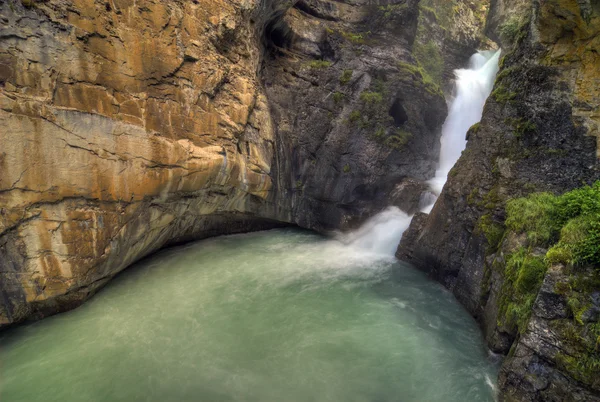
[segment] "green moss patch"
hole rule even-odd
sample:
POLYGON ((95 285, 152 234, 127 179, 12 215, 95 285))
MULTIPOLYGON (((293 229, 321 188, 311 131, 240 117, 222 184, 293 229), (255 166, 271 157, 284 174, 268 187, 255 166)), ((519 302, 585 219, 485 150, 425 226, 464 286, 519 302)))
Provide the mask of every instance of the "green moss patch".
POLYGON ((431 40, 423 44, 416 42, 413 50, 413 54, 418 61, 419 65, 425 70, 431 79, 436 85, 440 85, 442 81, 444 65, 444 60, 440 51, 436 43, 431 40))
POLYGON ((533 245, 551 247, 548 251, 546 258, 548 263, 561 262, 574 266, 589 265, 600 267, 600 180, 592 186, 585 186, 558 196, 547 193, 534 193, 527 197, 512 200, 507 203, 507 214, 506 227, 518 233, 525 233, 533 245))
POLYGON ((513 44, 521 42, 527 35, 527 28, 531 19, 528 16, 516 15, 511 16, 504 22, 499 26, 499 33, 501 37, 505 42, 513 44))
POLYGON ((600 371, 600 321, 586 321, 586 313, 592 306, 590 294, 600 288, 600 273, 596 272, 578 273, 572 275, 567 283, 558 283, 555 291, 566 298, 568 307, 573 318, 558 320, 551 322, 552 329, 560 335, 561 340, 564 351, 554 357, 560 365, 576 379, 586 384, 593 384, 600 385, 600 379, 597 375, 600 371))
POLYGON ((355 110, 350 113, 348 118, 349 122, 355 122, 361 119, 361 112, 357 110, 355 110))
POLYGON ((500 245, 503 238, 505 232, 505 228, 498 223, 494 222, 490 214, 484 214, 479 220, 477 226, 478 231, 484 234, 488 243, 488 247, 487 251, 488 255, 497 251, 500 245))
POLYGON ((383 94, 379 92, 363 91, 360 96, 361 101, 362 101, 368 104, 375 104, 383 102, 383 94))
POLYGON ((426 91, 432 95, 440 96, 444 96, 439 86, 423 68, 422 66, 402 62, 398 62, 398 66, 401 72, 412 77, 422 83, 426 91))
POLYGON ((307 65, 311 68, 316 69, 322 69, 330 67, 332 64, 332 62, 324 60, 313 60, 307 65))
POLYGON ((533 256, 528 249, 521 247, 515 252, 507 255, 504 273, 504 282, 501 290, 498 319, 499 325, 507 328, 511 331, 517 330, 522 333, 525 329, 530 316, 533 305, 547 269, 542 257, 533 256))
POLYGON ((336 104, 342 102, 345 98, 345 94, 341 92, 335 92, 333 95, 333 99, 336 104))

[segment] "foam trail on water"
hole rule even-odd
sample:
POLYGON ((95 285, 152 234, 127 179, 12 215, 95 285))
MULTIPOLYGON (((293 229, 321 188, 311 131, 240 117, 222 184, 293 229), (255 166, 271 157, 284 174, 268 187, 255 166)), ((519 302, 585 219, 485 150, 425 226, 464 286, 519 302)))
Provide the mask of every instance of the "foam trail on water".
POLYGON ((339 240, 352 247, 377 254, 389 256, 393 256, 397 248, 403 233, 409 227, 412 217, 396 207, 390 207, 366 221, 360 228, 353 232, 340 236, 339 240))
MULTIPOLYGON (((481 120, 484 104, 491 92, 498 69, 498 62, 501 50, 494 52, 490 51, 478 52, 471 57, 468 69, 461 69, 455 70, 456 80, 456 95, 450 104, 449 113, 442 128, 441 145, 439 164, 434 178, 429 181, 432 191, 439 196, 447 179, 448 174, 466 147, 466 133, 471 126, 481 120)), ((422 208, 422 212, 429 212, 434 204, 430 204, 422 208)))

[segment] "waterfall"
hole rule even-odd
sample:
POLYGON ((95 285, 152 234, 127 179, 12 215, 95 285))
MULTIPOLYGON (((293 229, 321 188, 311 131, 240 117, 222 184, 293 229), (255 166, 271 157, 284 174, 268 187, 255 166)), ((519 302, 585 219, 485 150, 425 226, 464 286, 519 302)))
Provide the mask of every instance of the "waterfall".
POLYGON ((412 217, 407 214, 396 207, 388 207, 388 208, 367 220, 360 228, 355 231, 339 236, 338 239, 355 250, 360 249, 371 253, 380 255, 393 256, 395 253, 403 233, 407 229, 410 224, 412 217))
MULTIPOLYGON (((430 212, 447 179, 447 175, 458 159, 466 146, 466 133, 471 126, 480 121, 486 99, 490 95, 498 69, 499 51, 482 51, 475 54, 471 57, 468 69, 459 69, 455 71, 456 79, 456 94, 449 107, 449 113, 442 128, 441 147, 439 165, 434 178, 429 181, 432 192, 424 193, 421 198, 421 211, 430 212)), ((356 231, 338 236, 338 240, 356 250, 362 250, 369 253, 380 255, 393 256, 404 231, 409 227, 412 216, 408 215, 396 207, 390 207, 369 219, 356 231)))
MULTIPOLYGON (((458 159, 466 146, 466 134, 469 128, 481 119, 484 105, 491 92, 498 69, 498 62, 501 50, 496 51, 482 51, 475 54, 471 57, 468 69, 461 69, 455 70, 456 82, 456 94, 450 103, 449 112, 442 128, 441 147, 438 168, 434 177, 429 182, 431 189, 436 195, 440 194, 447 179, 447 175, 458 159)), ((429 213, 434 203, 430 203, 421 210, 429 213)))

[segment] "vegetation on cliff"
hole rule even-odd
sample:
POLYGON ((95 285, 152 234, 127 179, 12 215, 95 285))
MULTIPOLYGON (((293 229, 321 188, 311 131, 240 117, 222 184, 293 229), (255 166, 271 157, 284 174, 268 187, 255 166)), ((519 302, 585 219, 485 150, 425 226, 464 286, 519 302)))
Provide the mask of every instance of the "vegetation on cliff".
POLYGON ((536 193, 524 198, 513 199, 507 203, 507 210, 508 216, 506 222, 507 227, 515 232, 526 233, 529 240, 534 246, 551 246, 547 253, 545 258, 548 263, 561 263, 572 266, 578 266, 589 264, 600 267, 600 202, 600 181, 591 186, 586 186, 566 193, 560 196, 555 196, 548 193, 536 193))
POLYGON ((506 206, 507 215, 505 236, 510 233, 525 237, 524 245, 505 256, 504 276, 499 305, 499 324, 511 331, 517 329, 519 334, 525 331, 536 299, 547 270, 558 264, 566 275, 566 280, 557 282, 553 291, 565 300, 569 318, 552 321, 552 329, 560 336, 562 349, 555 357, 557 363, 579 381, 591 385, 600 382, 595 374, 600 370, 600 318, 593 299, 598 297, 600 286, 600 180, 591 186, 586 186, 558 195, 547 193, 534 193, 526 197, 509 200, 506 206))

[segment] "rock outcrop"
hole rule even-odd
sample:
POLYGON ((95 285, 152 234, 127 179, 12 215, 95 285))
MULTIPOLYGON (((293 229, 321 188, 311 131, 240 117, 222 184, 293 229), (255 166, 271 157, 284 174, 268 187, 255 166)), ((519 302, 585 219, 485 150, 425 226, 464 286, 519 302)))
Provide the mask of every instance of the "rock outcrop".
MULTIPOLYGON (((0 327, 76 307, 129 264, 169 244, 221 234, 293 224, 321 231, 351 227, 390 203, 415 211, 424 180, 431 176, 437 159, 439 131, 446 112, 441 80, 430 79, 431 64, 421 69, 412 53, 420 23, 434 29, 438 20, 420 18, 419 0, 369 1, 300 0, 296 1, 258 0, 131 1, 127 0, 9 0, 0 6, 0 327)), ((478 34, 448 39, 464 52, 453 52, 446 62, 460 64, 476 47, 478 34)))
POLYGON ((1 6, 0 95, 0 209, 0 326, 30 318, 39 317, 77 305, 125 266, 169 243, 221 233, 268 226, 270 220, 286 221, 286 212, 278 210, 268 198, 273 187, 271 172, 275 135, 264 91, 257 73, 262 59, 252 21, 256 6, 248 2, 134 2, 125 0, 104 2, 84 1, 4 2, 1 6))
MULTIPOLYGON (((451 172, 444 190, 429 216, 419 216, 405 235, 398 251, 399 258, 411 261, 444 283, 480 322, 491 350, 508 355, 500 374, 501 399, 511 401, 600 401, 600 391, 592 328, 597 327, 598 289, 591 285, 577 289, 564 265, 551 265, 540 287, 535 289, 531 302, 515 306, 526 310, 513 313, 527 320, 509 325, 505 306, 511 299, 509 287, 516 253, 521 250, 541 264, 546 250, 537 248, 531 241, 505 229, 506 201, 535 192, 546 191, 559 194, 600 179, 597 139, 600 134, 600 10, 597 3, 584 0, 548 0, 542 1, 492 0, 488 30, 489 35, 503 43, 504 55, 492 95, 486 104, 481 123, 469 129, 467 148, 451 172), (584 300, 585 309, 576 312, 568 300, 574 291, 584 300), (587 361, 572 362, 578 358, 589 358, 587 361), (586 319, 577 316, 586 313, 586 319)), ((589 267, 587 272, 577 274, 593 285, 598 267, 589 267)))

